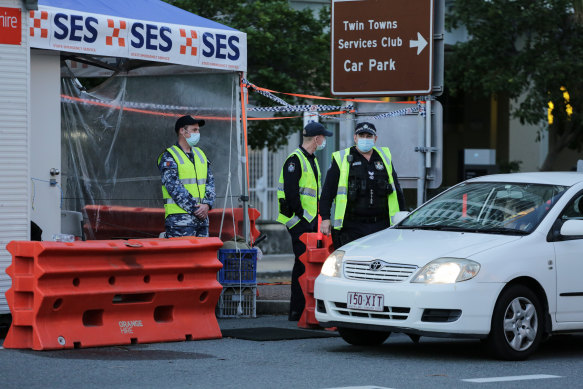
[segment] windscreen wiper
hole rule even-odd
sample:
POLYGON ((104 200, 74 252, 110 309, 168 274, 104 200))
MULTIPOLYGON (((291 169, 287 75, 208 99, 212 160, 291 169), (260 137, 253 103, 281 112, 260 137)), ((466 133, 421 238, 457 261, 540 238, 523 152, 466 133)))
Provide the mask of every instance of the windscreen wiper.
POLYGON ((406 226, 400 225, 393 227, 396 229, 418 229, 429 230, 436 229, 436 226, 432 225, 414 225, 410 226, 408 225, 406 226))
POLYGON ((489 227, 486 229, 471 227, 464 227, 443 225, 441 226, 438 225, 436 229, 443 231, 455 231, 475 233, 503 234, 504 235, 528 235, 530 232, 520 230, 501 227, 489 227))
POLYGON ((530 232, 519 230, 500 227, 493 227, 486 229, 476 228, 467 226, 467 227, 456 226, 450 225, 424 225, 402 226, 398 226, 394 228, 426 230, 445 231, 479 233, 503 234, 506 235, 528 235, 530 232))
POLYGON ((476 232, 485 233, 497 234, 512 235, 527 235, 531 232, 520 230, 501 227, 493 227, 495 228, 490 228, 482 230, 476 230, 476 232))
POLYGON ((472 230, 464 227, 451 226, 443 225, 435 224, 437 225, 422 225, 404 226, 400 225, 395 227, 395 228, 400 229, 413 229, 425 230, 448 231, 465 231, 472 230))

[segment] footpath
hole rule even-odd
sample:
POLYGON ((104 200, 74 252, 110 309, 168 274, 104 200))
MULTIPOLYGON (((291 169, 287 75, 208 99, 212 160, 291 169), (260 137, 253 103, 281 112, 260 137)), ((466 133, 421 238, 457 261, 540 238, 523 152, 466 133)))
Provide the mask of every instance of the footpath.
POLYGON ((257 287, 258 293, 256 303, 256 311, 257 315, 287 315, 289 311, 289 302, 291 294, 291 273, 294 262, 294 254, 275 254, 265 255, 258 261, 257 268, 257 287))

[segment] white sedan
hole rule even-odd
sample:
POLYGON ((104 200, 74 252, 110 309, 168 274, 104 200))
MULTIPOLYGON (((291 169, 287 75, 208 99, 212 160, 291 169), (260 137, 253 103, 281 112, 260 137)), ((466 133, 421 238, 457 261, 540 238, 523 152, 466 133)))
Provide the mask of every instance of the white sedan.
POLYGON ((316 318, 324 326, 336 326, 345 342, 356 345, 374 345, 383 343, 392 332, 401 332, 413 336, 462 337, 483 339, 488 349, 498 358, 513 360, 524 359, 534 352, 545 337, 553 333, 583 331, 583 214, 583 173, 550 172, 483 176, 463 182, 440 194, 409 214, 395 226, 352 242, 338 249, 328 257, 315 284, 316 318))

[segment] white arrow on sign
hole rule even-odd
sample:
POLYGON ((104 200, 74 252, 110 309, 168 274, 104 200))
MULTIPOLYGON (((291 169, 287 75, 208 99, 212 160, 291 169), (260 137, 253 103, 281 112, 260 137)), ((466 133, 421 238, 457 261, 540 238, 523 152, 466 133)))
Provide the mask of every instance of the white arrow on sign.
POLYGON ((419 55, 423 50, 427 44, 427 42, 418 31, 417 36, 418 40, 410 40, 410 48, 417 47, 417 55, 419 55))

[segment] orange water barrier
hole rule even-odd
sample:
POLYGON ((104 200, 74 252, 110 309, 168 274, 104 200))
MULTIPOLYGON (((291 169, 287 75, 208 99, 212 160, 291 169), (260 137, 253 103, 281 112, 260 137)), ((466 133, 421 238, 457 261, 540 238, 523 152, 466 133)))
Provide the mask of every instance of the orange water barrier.
MULTIPOLYGON (((84 232, 88 239, 128 239, 148 237, 158 237, 160 233, 165 231, 165 212, 163 208, 154 208, 98 205, 87 205, 84 209, 86 220, 84 226, 84 232)), ((223 214, 223 208, 216 208, 209 211, 209 236, 218 238, 220 231, 222 241, 232 240, 235 234, 243 236, 243 208, 226 208, 221 233, 221 221, 223 214), (232 224, 235 220, 235 228, 232 224)), ((251 235, 254 241, 260 234, 256 227, 256 221, 260 215, 258 209, 248 208, 251 235)))
POLYGON ((216 278, 217 271, 222 267, 216 256, 222 243, 218 238, 174 238, 160 239, 64 242, 11 241, 6 248, 12 255, 12 263, 5 272, 12 278, 12 287, 5 293, 12 315, 12 324, 3 345, 6 348, 24 348, 38 350, 64 349, 157 342, 221 338, 221 333, 214 313, 222 288, 216 278))
POLYGON ((331 235, 324 235, 320 233, 305 233, 299 238, 306 246, 306 251, 301 255, 299 259, 305 266, 305 271, 303 275, 298 278, 305 300, 305 308, 298 322, 298 327, 305 328, 316 328, 321 327, 315 317, 315 306, 314 289, 315 281, 319 274, 324 263, 327 258, 334 250, 331 235))

